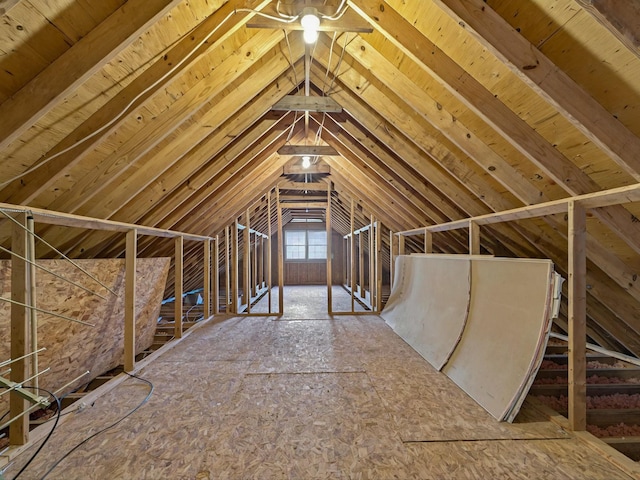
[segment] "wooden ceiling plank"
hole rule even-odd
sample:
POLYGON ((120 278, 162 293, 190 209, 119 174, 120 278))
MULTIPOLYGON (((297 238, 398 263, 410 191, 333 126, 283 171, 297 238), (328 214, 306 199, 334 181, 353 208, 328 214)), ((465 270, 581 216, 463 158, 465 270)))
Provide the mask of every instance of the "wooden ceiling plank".
MULTIPOLYGON (((286 130, 278 129, 272 129, 258 138, 250 137, 238 139, 239 145, 235 153, 226 152, 232 161, 225 160, 218 163, 219 157, 210 160, 197 174, 193 176, 179 188, 168 198, 163 199, 141 218, 139 222, 144 225, 168 225, 169 230, 182 221, 186 217, 193 216, 200 217, 196 211, 205 200, 213 195, 226 195, 236 176, 241 174, 256 157, 276 150, 285 140, 286 130), (239 154, 243 159, 238 159, 239 154), (222 188, 226 185, 227 189, 222 188)), ((84 239, 80 242, 74 242, 73 251, 82 250, 95 255, 94 248, 104 240, 93 234, 91 240, 84 239)), ((142 252, 144 241, 143 241, 138 251, 142 252)))
POLYGON ((278 151, 279 155, 300 156, 340 156, 332 147, 325 145, 285 145, 278 151))
POLYGON ((427 197, 423 196, 418 197, 415 192, 420 192, 414 189, 408 177, 399 176, 398 171, 389 170, 382 162, 365 149, 355 140, 343 132, 336 130, 336 126, 329 120, 325 120, 324 127, 322 131, 322 138, 339 151, 344 158, 348 159, 356 169, 368 173, 371 178, 382 186, 392 195, 394 191, 407 202, 412 204, 427 214, 432 223, 441 223, 450 219, 449 217, 431 203, 427 197), (405 182, 404 178, 408 178, 405 182))
MULTIPOLYGON (((410 23, 387 4, 376 0, 361 0, 354 8, 362 15, 373 23, 387 39, 439 81, 457 98, 489 124, 530 160, 542 169, 571 195, 576 195, 598 191, 600 187, 574 164, 567 159, 490 92, 469 75, 423 35, 410 23), (379 2, 384 7, 382 12, 378 7, 379 2)), ((599 218, 613 229, 632 248, 640 254, 640 225, 632 221, 632 216, 621 206, 616 206, 605 212, 597 211, 599 218)))
POLYGON ((525 38, 517 32, 496 12, 481 0, 434 0, 437 5, 498 58, 520 78, 569 120, 587 137, 629 173, 636 181, 640 181, 640 140, 590 95, 525 38))
MULTIPOLYGON (((499 194, 491 184, 486 181, 486 177, 490 177, 487 172, 480 176, 467 162, 460 158, 432 137, 416 122, 407 114, 407 110, 397 103, 388 101, 383 93, 365 79, 362 80, 367 84, 367 89, 359 88, 361 83, 344 83, 342 74, 339 81, 353 97, 337 92, 333 94, 347 110, 363 122, 371 123, 366 116, 372 116, 363 111, 358 101, 365 103, 370 111, 377 112, 374 116, 380 120, 375 127, 370 128, 371 132, 379 138, 386 138, 393 137, 385 131, 399 130, 404 137, 404 141, 415 145, 430 158, 455 177, 463 179, 460 183, 484 201, 491 201, 492 207, 497 211, 509 209, 513 204, 507 197, 499 194)), ((420 171, 420 164, 424 165, 424 159, 408 156, 401 157, 414 168, 420 171)), ((320 67, 313 66, 312 70, 316 74, 323 77, 324 73, 320 67)))
POLYGON ((315 95, 311 96, 291 95, 287 95, 272 106, 272 110, 279 111, 315 112, 339 113, 342 112, 342 108, 333 98, 326 96, 319 96, 315 95))
POLYGON ((2 16, 8 14, 12 8, 16 6, 22 0, 0 0, 0 16, 2 16))
MULTIPOLYGON (((116 204, 110 205, 111 197, 137 194, 150 179, 166 170, 175 158, 158 156, 150 157, 152 152, 166 144, 171 148, 169 139, 175 130, 189 124, 192 117, 198 110, 211 102, 232 82, 240 77, 253 66, 260 63, 259 57, 275 46, 281 40, 281 33, 265 34, 251 39, 240 47, 238 51, 229 55, 209 76, 204 78, 181 96, 160 116, 143 120, 140 127, 126 138, 124 142, 107 156, 99 161, 99 168, 89 170, 81 181, 85 184, 93 180, 93 187, 87 189, 86 194, 103 192, 103 200, 97 203, 87 204, 83 211, 89 215, 101 217, 116 204), (148 163, 153 161, 153 169, 145 170, 139 162, 148 163), (117 181, 119 188, 107 190, 108 185, 117 181), (128 162, 122 162, 122 158, 126 158, 128 162), (246 53, 252 53, 247 58, 246 53)), ((287 61, 282 59, 283 65, 287 61)), ((61 192, 56 192, 57 197, 61 192)))
POLYGON ((283 169, 283 174, 286 175, 316 174, 330 174, 331 170, 329 166, 325 164, 316 163, 311 165, 307 168, 305 168, 300 165, 291 164, 287 164, 283 169))
POLYGON ((4 149, 77 88, 119 53, 126 48, 159 19, 182 1, 180 0, 130 0, 59 57, 37 76, 0 106, 0 150, 4 149))
MULTIPOLYGON (((445 136, 462 151, 471 158, 525 204, 536 203, 547 200, 539 189, 534 186, 519 172, 478 137, 459 120, 408 78, 400 72, 382 55, 375 50, 372 46, 357 38, 350 42, 346 49, 348 55, 365 68, 370 70, 375 68, 377 78, 384 84, 395 92, 405 103, 445 136)), ((341 49, 340 45, 333 48, 341 49)), ((345 81, 343 74, 340 79, 345 81)))
MULTIPOLYGON (((204 56, 213 51, 241 27, 251 15, 240 14, 231 21, 221 22, 236 9, 235 2, 228 2, 208 17, 193 31, 189 35, 184 37, 154 64, 143 72, 80 125, 57 145, 48 152, 48 156, 55 155, 93 134, 109 122, 113 121, 114 114, 124 111, 133 100, 139 98, 128 110, 133 111, 143 107, 155 92, 169 85, 204 56), (193 47, 206 39, 210 35, 205 44, 192 53, 193 47), (143 93, 151 85, 156 85, 154 91, 143 93), (189 60, 181 64, 178 63, 190 54, 189 60), (211 36, 212 30, 219 25, 219 29, 211 36)), ((120 127, 127 117, 126 114, 103 131, 82 143, 68 152, 46 161, 35 170, 5 187, 0 193, 5 202, 21 204, 29 204, 41 193, 55 184, 57 180, 66 174, 69 169, 78 163, 99 144, 120 127)), ((270 0, 251 0, 250 8, 260 8, 270 0)))
POLYGON ((640 3, 631 1, 627 2, 621 2, 617 0, 575 0, 600 23, 604 26, 622 43, 633 53, 640 58, 640 3))
MULTIPOLYGON (((163 142, 163 148, 151 150, 136 163, 132 160, 128 168, 135 172, 131 175, 128 169, 100 168, 101 177, 80 181, 79 198, 71 194, 60 198, 61 202, 55 208, 62 210, 71 209, 75 211, 92 202, 94 198, 101 198, 100 205, 93 208, 91 215, 110 218, 118 210, 135 201, 147 207, 156 203, 162 197, 168 195, 204 163, 248 129, 269 107, 272 101, 294 86, 288 76, 286 63, 273 60, 246 79, 252 87, 238 88, 227 94, 223 93, 217 98, 215 111, 192 123, 172 141, 163 142), (106 196, 101 191, 113 183, 120 187, 106 196), (256 81, 261 77, 265 81, 275 79, 266 88, 256 81), (120 178, 126 176, 125 181, 120 178)), ((129 205, 132 209, 130 218, 137 220, 142 215, 133 213, 133 205, 129 205)), ((263 124, 261 128, 265 128, 278 122, 274 120, 263 124)))

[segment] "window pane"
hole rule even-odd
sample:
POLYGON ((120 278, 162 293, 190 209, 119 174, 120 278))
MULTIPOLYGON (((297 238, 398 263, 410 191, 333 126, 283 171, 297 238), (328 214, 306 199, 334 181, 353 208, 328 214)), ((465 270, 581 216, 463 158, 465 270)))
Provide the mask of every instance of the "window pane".
POLYGON ((305 259, 305 247, 303 246, 287 246, 286 249, 286 258, 289 259, 305 259))
POLYGON ((326 245, 321 245, 323 246, 317 245, 310 245, 309 248, 309 259, 326 259, 326 245))
POLYGON ((305 231, 285 231, 285 243, 287 246, 292 245, 300 245, 304 246, 306 238, 305 237, 305 231))
POLYGON ((309 245, 322 245, 326 246, 326 232, 324 231, 308 231, 309 241, 309 245))

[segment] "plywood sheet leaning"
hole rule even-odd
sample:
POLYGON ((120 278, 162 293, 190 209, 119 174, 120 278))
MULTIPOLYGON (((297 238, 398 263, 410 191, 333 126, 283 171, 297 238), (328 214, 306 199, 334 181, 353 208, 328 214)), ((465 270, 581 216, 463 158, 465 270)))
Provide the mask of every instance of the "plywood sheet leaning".
POLYGON ((472 260, 470 313, 461 339, 449 361, 442 371, 497 419, 511 421, 515 418, 542 359, 550 328, 554 272, 551 260, 517 259, 476 259, 472 260))
POLYGON ((439 370, 446 364, 461 337, 468 313, 470 298, 470 257, 459 259, 447 256, 412 256, 398 256, 396 263, 396 277, 393 290, 382 315, 385 320, 394 330, 401 337, 433 366, 439 370))
MULTIPOLYGON (((39 346, 47 349, 39 355, 40 371, 50 367, 50 371, 40 376, 40 387, 54 391, 88 370, 90 374, 60 394, 65 394, 101 374, 121 364, 123 360, 124 310, 124 259, 98 259, 94 260, 75 260, 79 265, 114 291, 118 296, 112 295, 83 273, 64 260, 38 260, 39 264, 104 296, 106 300, 86 292, 43 271, 37 271, 37 304, 40 308, 96 325, 91 327, 44 314, 39 314, 38 319, 39 346)), ((136 353, 142 352, 152 344, 163 293, 168 273, 170 258, 139 258, 137 262, 136 331, 136 353)), ((3 301, 0 305, 0 361, 10 358, 10 305, 3 301)), ((10 261, 0 261, 0 297, 11 298, 11 272, 10 261)), ((0 411, 6 410, 5 398, 0 397, 0 411)))
POLYGON ((394 331, 436 368, 444 373, 494 417, 500 420, 512 421, 517 414, 542 360, 551 324, 556 277, 550 260, 511 259, 474 256, 412 255, 396 257, 396 278, 389 302, 381 315, 394 331))

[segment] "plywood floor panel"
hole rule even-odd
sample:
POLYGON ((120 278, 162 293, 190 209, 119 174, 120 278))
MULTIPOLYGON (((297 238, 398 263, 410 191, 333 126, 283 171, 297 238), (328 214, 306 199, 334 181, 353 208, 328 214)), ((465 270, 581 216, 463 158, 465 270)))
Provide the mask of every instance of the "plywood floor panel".
MULTIPOLYGON (((526 403, 520 415, 521 424, 505 425, 496 421, 442 374, 438 372, 392 332, 382 319, 374 315, 307 321, 278 321, 271 317, 228 318, 217 324, 203 324, 183 341, 140 372, 140 376, 153 382, 155 390, 149 402, 119 425, 86 443, 61 463, 48 479, 219 479, 514 479, 533 478, 630 480, 628 476, 556 426, 533 416, 526 403), (358 361, 359 371, 346 371, 358 361), (304 371, 312 366, 319 371, 304 371)), ((51 464, 86 437, 123 416, 144 398, 149 388, 137 379, 128 379, 79 413, 72 413, 20 479, 39 479, 51 464)), ((33 450, 19 456, 6 474, 11 479, 33 450)), ((322 311, 315 311, 314 318, 322 317, 322 311)))

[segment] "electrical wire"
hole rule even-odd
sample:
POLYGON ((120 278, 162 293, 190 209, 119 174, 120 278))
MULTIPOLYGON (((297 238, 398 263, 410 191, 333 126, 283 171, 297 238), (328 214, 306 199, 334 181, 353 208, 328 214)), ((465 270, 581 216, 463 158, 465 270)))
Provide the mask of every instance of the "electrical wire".
MULTIPOLYGON (((61 406, 60 399, 53 393, 43 388, 39 387, 25 386, 24 385, 20 388, 28 389, 45 392, 56 402, 57 410, 57 415, 54 424, 42 443, 40 445, 33 455, 29 459, 22 467, 18 472, 13 479, 14 480, 18 479, 20 476, 27 468, 41 451, 46 444, 47 444, 56 428, 59 422, 61 411, 61 406)), ((8 414, 4 414, 2 418, 3 418, 8 414)))
POLYGON ((123 372, 131 377, 142 381, 149 385, 150 389, 145 398, 133 409, 125 415, 115 422, 89 436, 68 451, 49 468, 41 478, 43 480, 65 459, 84 444, 106 431, 116 426, 133 414, 145 404, 150 398, 154 390, 154 386, 152 382, 141 377, 125 372, 123 372))
POLYGON ((291 18, 280 18, 250 9, 242 8, 238 8, 231 12, 207 35, 186 55, 169 70, 154 82, 138 94, 114 117, 108 122, 93 132, 83 138, 78 140, 68 147, 56 153, 37 162, 30 168, 8 180, 0 182, 0 189, 11 183, 29 174, 59 156, 64 154, 109 128, 127 113, 130 108, 143 96, 161 83, 171 75, 182 65, 205 43, 235 14, 240 13, 250 13, 284 23, 291 23, 298 19, 299 15, 291 18))

